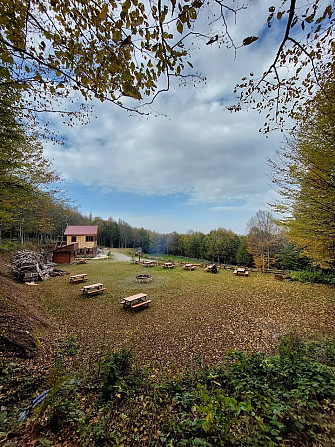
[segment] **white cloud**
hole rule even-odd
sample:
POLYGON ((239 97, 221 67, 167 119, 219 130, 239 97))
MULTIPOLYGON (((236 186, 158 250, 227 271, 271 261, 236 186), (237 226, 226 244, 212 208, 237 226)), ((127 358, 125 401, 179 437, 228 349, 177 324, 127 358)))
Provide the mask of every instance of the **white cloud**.
MULTIPOLYGON (((128 113, 106 103, 96 103, 94 115, 98 116, 87 125, 70 128, 61 125, 60 121, 56 124, 66 139, 65 148, 46 147, 47 154, 53 157, 55 166, 67 181, 84 186, 93 186, 104 191, 118 191, 149 195, 186 194, 191 204, 209 204, 213 212, 230 212, 235 208, 228 201, 244 200, 239 210, 252 214, 260 208, 269 192, 268 180, 266 176, 266 159, 272 155, 279 138, 275 133, 268 138, 258 132, 265 118, 254 111, 231 114, 225 107, 233 100, 233 88, 242 76, 251 72, 260 73, 272 62, 278 35, 275 31, 272 39, 260 45, 256 43, 240 50, 235 61, 234 55, 217 46, 203 46, 193 59, 196 69, 206 74, 208 82, 197 89, 173 87, 168 93, 159 95, 153 107, 168 116, 130 117, 128 113)), ((240 41, 249 35, 258 35, 266 19, 267 9, 263 7, 262 21, 256 8, 251 8, 247 14, 240 15, 238 26, 231 31, 240 41)), ((159 217, 150 216, 152 220, 162 221, 159 217)))

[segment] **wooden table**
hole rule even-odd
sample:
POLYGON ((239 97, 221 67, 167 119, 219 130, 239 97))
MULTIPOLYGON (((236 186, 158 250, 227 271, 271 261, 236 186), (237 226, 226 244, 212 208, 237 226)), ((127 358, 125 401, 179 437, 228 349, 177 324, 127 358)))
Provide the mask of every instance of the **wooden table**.
POLYGON ((207 272, 212 272, 213 266, 213 264, 209 265, 205 268, 206 273, 207 272))
POLYGON ((147 300, 147 294, 141 293, 134 295, 133 296, 125 297, 121 303, 122 304, 124 309, 137 310, 142 309, 140 308, 148 307, 149 303, 153 300, 147 300))
POLYGON ((193 264, 185 264, 183 267, 184 270, 188 270, 192 271, 190 270, 195 270, 195 268, 193 264))
POLYGON ((83 282, 87 281, 87 274, 77 274, 79 275, 74 275, 70 276, 69 282, 72 283, 83 282))
POLYGON ((152 267, 156 265, 157 264, 153 261, 144 261, 142 264, 143 267, 152 267))
POLYGON ((82 294, 88 296, 100 293, 103 293, 106 289, 104 288, 102 283, 96 283, 98 284, 93 284, 85 286, 82 289, 82 294))
POLYGON ((167 268, 170 269, 175 267, 175 265, 170 262, 167 262, 163 264, 162 265, 163 268, 167 268))
POLYGON ((234 272, 235 275, 240 276, 248 276, 249 273, 247 268, 242 267, 238 267, 240 268, 237 268, 234 272))

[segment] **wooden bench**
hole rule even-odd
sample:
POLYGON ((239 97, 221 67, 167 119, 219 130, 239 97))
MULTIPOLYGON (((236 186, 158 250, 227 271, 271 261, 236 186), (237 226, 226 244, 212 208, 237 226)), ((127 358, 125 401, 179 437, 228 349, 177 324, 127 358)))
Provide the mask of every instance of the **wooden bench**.
POLYGON ((96 288, 98 289, 87 290, 85 294, 89 296, 92 295, 102 293, 107 289, 105 288, 96 288))
POLYGON ((131 306, 131 309, 137 310, 142 307, 148 307, 149 303, 153 300, 149 300, 141 302, 140 302, 137 304, 131 306))

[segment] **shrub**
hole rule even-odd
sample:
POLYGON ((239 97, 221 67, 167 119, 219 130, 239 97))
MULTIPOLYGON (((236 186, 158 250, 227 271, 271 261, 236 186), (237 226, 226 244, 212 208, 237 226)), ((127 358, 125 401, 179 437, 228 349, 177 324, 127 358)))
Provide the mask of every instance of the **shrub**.
POLYGON ((126 387, 126 383, 125 380, 126 376, 130 371, 131 361, 131 352, 123 348, 121 351, 117 351, 110 355, 109 359, 107 361, 103 366, 103 383, 101 395, 102 400, 107 401, 115 396, 120 397, 126 387))
POLYGON ((295 446, 326 445, 334 434, 332 426, 332 413, 327 414, 326 408, 331 408, 335 393, 335 378, 333 369, 321 363, 316 343, 306 344, 293 335, 280 339, 279 353, 271 357, 261 353, 246 354, 241 352, 231 352, 225 358, 222 366, 209 372, 207 383, 192 384, 198 388, 193 397, 190 388, 183 395, 176 393, 175 401, 178 405, 179 414, 175 416, 175 422, 168 425, 169 435, 164 436, 177 445, 226 446, 240 445, 247 446, 279 446, 288 440, 295 446))
POLYGON ((314 283, 318 283, 331 285, 335 285, 335 274, 329 272, 315 271, 291 271, 290 274, 291 279, 297 280, 303 283, 308 283, 306 282, 314 283))

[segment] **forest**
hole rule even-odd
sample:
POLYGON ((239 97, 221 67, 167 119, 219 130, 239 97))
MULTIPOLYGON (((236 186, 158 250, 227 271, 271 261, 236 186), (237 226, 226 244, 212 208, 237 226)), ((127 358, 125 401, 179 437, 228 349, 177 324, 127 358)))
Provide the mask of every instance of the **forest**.
POLYGON ((335 238, 335 89, 334 2, 319 0, 285 0, 266 3, 211 0, 114 1, 94 0, 0 0, 0 444, 6 447, 108 447, 234 447, 332 447, 335 439, 335 336, 334 332, 335 238), (190 60, 195 47, 223 46, 234 55, 242 48, 264 43, 270 28, 277 31, 276 50, 262 74, 249 72, 234 87, 235 103, 228 108, 238 114, 245 107, 265 115, 261 132, 282 131, 283 138, 275 157, 268 159, 268 178, 277 194, 271 203, 251 216, 244 235, 234 233, 234 228, 214 228, 206 234, 199 231, 161 234, 151 229, 133 227, 121 219, 107 218, 83 214, 61 188, 62 173, 56 172, 44 151, 45 142, 62 143, 62 136, 53 133, 47 118, 49 112, 71 127, 77 118, 84 124, 89 118, 92 101, 101 101, 137 117, 153 113, 156 96, 171 93, 175 80, 182 88, 204 80, 190 60), (98 245, 110 249, 110 256, 64 265, 59 274, 45 281, 22 283, 14 279, 9 268, 13 253, 19 249, 52 250, 63 239, 67 225, 99 225, 98 245), (244 10, 255 14, 255 4, 267 17, 259 35, 231 32, 244 10), (179 258, 173 269, 163 269, 157 261, 150 270, 151 282, 138 284, 138 276, 149 271, 139 263, 128 262, 139 250, 147 257, 179 258), (145 309, 126 308, 122 305, 141 292, 150 299, 145 309), (99 294, 87 297, 85 287, 68 280, 79 276, 101 288, 99 294), (234 266, 249 266, 250 276, 233 275, 234 266), (185 259, 199 260, 191 271, 180 267, 185 259), (215 275, 203 269, 205 263, 218 263, 215 275), (117 263, 112 254, 121 252, 127 261, 117 263), (273 274, 273 268, 281 269, 280 281, 273 274))

